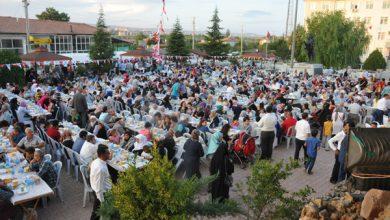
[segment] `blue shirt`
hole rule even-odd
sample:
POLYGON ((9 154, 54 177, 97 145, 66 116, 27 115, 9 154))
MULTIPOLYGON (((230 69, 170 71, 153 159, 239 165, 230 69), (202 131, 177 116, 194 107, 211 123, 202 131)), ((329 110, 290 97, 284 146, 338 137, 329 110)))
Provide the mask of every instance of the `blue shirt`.
POLYGON ((321 142, 318 138, 312 137, 308 138, 307 138, 306 142, 307 154, 309 157, 315 158, 317 155, 317 148, 319 148, 321 143, 321 142))
POLYGON ((176 82, 172 87, 172 89, 171 96, 175 98, 179 97, 179 95, 180 83, 176 82))
POLYGON ((85 141, 85 140, 79 137, 75 140, 75 141, 72 147, 72 150, 78 153, 80 153, 80 151, 85 141))

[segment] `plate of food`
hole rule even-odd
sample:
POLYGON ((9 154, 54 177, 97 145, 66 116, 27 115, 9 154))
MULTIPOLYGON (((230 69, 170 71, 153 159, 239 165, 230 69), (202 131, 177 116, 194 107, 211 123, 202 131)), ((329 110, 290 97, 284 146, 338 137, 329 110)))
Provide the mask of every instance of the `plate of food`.
POLYGON ((16 190, 16 194, 21 195, 25 194, 29 192, 28 187, 24 184, 20 184, 18 188, 16 190))

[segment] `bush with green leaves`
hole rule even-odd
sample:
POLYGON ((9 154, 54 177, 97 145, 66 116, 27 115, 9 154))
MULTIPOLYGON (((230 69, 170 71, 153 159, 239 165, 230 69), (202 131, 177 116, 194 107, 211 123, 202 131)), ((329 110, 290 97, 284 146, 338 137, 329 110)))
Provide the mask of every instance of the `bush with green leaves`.
POLYGON ((249 177, 246 183, 248 190, 244 190, 242 183, 238 186, 241 190, 241 196, 244 203, 247 207, 248 212, 246 214, 249 219, 298 219, 302 208, 309 200, 309 196, 313 191, 313 189, 307 186, 297 192, 290 193, 281 186, 281 181, 287 179, 292 173, 291 171, 299 166, 297 162, 290 159, 289 163, 285 163, 281 161, 277 163, 273 163, 267 160, 257 160, 253 166, 249 177))
POLYGON ((18 66, 10 66, 10 69, 8 69, 8 67, 4 65, 4 66, 0 68, 0 85, 3 86, 7 83, 14 83, 20 86, 20 87, 24 86, 25 82, 24 74, 24 70, 18 66))
POLYGON ((364 63, 363 68, 363 69, 367 70, 371 70, 375 71, 378 69, 385 69, 387 64, 386 65, 386 61, 381 52, 377 49, 371 53, 364 63))
POLYGON ((240 212, 237 204, 232 201, 220 204, 208 202, 203 203, 197 202, 196 195, 201 189, 216 177, 210 177, 199 180, 194 178, 187 180, 179 180, 175 178, 175 170, 171 162, 165 158, 161 158, 154 152, 154 159, 145 167, 141 170, 131 167, 125 172, 120 174, 117 184, 113 186, 112 191, 113 197, 104 202, 100 210, 100 214, 105 217, 115 215, 119 213, 120 219, 187 219, 191 216, 198 215, 206 215, 211 216, 235 213, 240 212))
POLYGON ((21 61, 21 60, 18 54, 11 50, 0 50, 0 64, 7 64, 20 63, 21 61))

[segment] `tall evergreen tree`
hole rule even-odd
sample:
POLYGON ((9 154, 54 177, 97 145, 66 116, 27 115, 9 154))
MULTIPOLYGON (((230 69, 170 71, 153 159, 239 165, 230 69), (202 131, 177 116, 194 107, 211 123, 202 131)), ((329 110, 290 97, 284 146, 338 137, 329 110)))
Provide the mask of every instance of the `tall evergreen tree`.
POLYGON ((217 7, 214 11, 213 17, 210 21, 212 22, 212 26, 207 28, 209 29, 205 37, 206 42, 205 47, 206 52, 210 55, 213 56, 220 56, 226 54, 228 47, 225 43, 224 45, 223 40, 224 36, 221 32, 223 29, 220 25, 221 20, 218 16, 218 11, 217 7))
POLYGON ((377 49, 371 53, 364 63, 363 68, 363 69, 367 70, 371 70, 375 71, 378 69, 385 69, 387 64, 386 65, 386 61, 381 52, 377 49))
POLYGON ((91 59, 96 60, 109 59, 113 57, 114 53, 114 48, 111 42, 111 36, 109 32, 105 30, 107 28, 105 24, 104 17, 103 9, 100 9, 99 14, 99 16, 96 27, 97 29, 93 37, 94 42, 93 43, 90 47, 89 53, 91 59))
POLYGON ((184 56, 188 55, 188 48, 186 47, 186 43, 184 34, 183 34, 179 19, 176 19, 173 30, 169 36, 168 38, 167 45, 167 50, 169 55, 184 56))

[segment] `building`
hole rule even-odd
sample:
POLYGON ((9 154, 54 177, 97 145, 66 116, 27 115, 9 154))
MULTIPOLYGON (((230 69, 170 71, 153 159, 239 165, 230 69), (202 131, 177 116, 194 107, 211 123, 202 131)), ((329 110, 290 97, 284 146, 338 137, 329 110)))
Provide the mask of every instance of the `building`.
MULTIPOLYGON (((92 38, 96 28, 90 25, 82 23, 66 22, 45 20, 29 19, 30 35, 30 51, 31 51, 40 46, 47 48, 49 52, 53 52, 58 54, 71 53, 87 53, 92 42, 92 38)), ((11 50, 15 51, 19 54, 24 54, 27 52, 26 25, 26 21, 22 18, 8 17, 0 16, 0 50, 11 50)))
POLYGON ((390 0, 304 0, 304 11, 305 21, 314 13, 320 11, 329 11, 340 10, 344 12, 347 17, 353 20, 365 21, 367 31, 371 38, 370 44, 366 52, 361 59, 365 60, 372 51, 379 49, 388 61, 390 57, 390 0))

